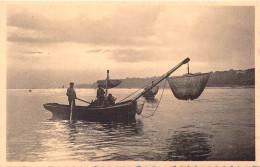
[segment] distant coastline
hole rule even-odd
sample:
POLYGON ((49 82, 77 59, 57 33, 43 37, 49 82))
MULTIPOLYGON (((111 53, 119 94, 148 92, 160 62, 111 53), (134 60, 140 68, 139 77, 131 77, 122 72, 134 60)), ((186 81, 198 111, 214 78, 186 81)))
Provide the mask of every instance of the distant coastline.
MULTIPOLYGON (((255 68, 251 68, 253 69, 241 70, 234 70, 232 69, 228 71, 217 71, 212 73, 207 84, 208 88, 212 87, 216 87, 225 88, 223 87, 230 88, 254 88, 255 86, 255 68)), ((121 78, 122 82, 117 88, 141 88, 146 85, 160 77, 151 77, 149 78, 130 78, 122 79, 121 78)), ((94 88, 98 87, 96 82, 92 84, 83 84, 75 85, 75 88, 94 88)), ((159 86, 163 86, 164 84, 163 82, 159 84, 159 86)), ((170 88, 168 84, 166 84, 166 88, 170 88)))
MULTIPOLYGON (((232 69, 228 71, 216 71, 212 73, 210 77, 206 87, 209 88, 254 88, 255 86, 255 68, 250 68, 252 69, 242 70, 232 70, 232 69)), ((133 78, 119 79, 123 82, 117 87, 113 89, 136 89, 141 88, 155 80, 160 77, 153 76, 155 77, 139 78, 133 78)), ((76 83, 75 88, 79 89, 83 89, 88 88, 93 89, 97 88, 97 83, 95 82, 91 84, 77 84, 76 83)), ((64 85, 59 86, 61 87, 38 88, 37 87, 31 88, 16 88, 8 87, 8 85, 7 84, 7 89, 58 89, 63 89, 64 85)), ((161 82, 158 86, 163 87, 164 86, 164 82, 161 82)), ((168 84, 166 84, 166 88, 170 88, 168 84)))

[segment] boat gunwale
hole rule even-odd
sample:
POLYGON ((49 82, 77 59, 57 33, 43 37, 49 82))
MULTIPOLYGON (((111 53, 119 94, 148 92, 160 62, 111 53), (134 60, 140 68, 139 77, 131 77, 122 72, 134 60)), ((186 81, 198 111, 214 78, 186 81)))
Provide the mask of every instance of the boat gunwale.
MULTIPOLYGON (((133 104, 131 101, 127 101, 120 103, 110 106, 89 106, 91 105, 87 106, 74 106, 79 109, 85 108, 84 109, 88 108, 86 109, 108 109, 120 107, 127 106, 133 104)), ((55 103, 47 103, 42 105, 46 106, 57 107, 63 108, 66 108, 70 105, 55 103)))

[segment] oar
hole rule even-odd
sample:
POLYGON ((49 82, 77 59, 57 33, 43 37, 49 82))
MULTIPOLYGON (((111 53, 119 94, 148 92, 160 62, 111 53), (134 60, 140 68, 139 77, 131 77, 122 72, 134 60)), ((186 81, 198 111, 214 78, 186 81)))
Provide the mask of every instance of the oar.
POLYGON ((73 99, 71 102, 71 106, 70 119, 70 123, 72 120, 73 107, 74 103, 73 105, 73 99))
POLYGON ((90 102, 77 98, 76 99, 78 100, 86 103, 91 104, 90 102))

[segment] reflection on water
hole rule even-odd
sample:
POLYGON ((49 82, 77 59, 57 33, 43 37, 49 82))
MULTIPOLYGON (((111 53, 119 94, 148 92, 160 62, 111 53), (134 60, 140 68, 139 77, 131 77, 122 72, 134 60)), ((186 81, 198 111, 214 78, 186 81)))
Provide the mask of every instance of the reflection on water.
POLYGON ((156 98, 152 98, 154 99, 148 99, 147 98, 146 103, 158 103, 158 99, 156 98))
POLYGON ((154 110, 157 110, 157 107, 159 104, 158 105, 159 101, 155 98, 153 99, 146 100, 145 105, 145 107, 146 111, 141 114, 145 117, 149 117, 153 115, 156 111, 154 110), (150 114, 147 114, 148 113, 150 114))
MULTIPOLYGON (((82 121, 71 122, 67 121, 50 122, 46 125, 55 124, 56 128, 47 130, 49 135, 53 135, 51 139, 43 140, 41 144, 45 146, 49 150, 45 150, 46 155, 52 155, 53 157, 45 156, 46 160, 51 160, 56 156, 59 160, 69 156, 72 160, 76 159, 85 160, 122 160, 143 159, 154 160, 154 158, 150 157, 145 154, 133 153, 134 149, 138 148, 132 146, 152 146, 152 144, 144 140, 141 136, 146 137, 142 133, 144 126, 142 121, 138 119, 135 123, 131 123, 127 124, 123 123, 94 123, 82 121), (56 151, 60 149, 60 153, 56 151), (127 154, 124 156, 121 154, 127 154), (62 133, 57 133, 59 131, 62 133)), ((212 148, 208 143, 208 139, 213 137, 205 133, 189 131, 176 131, 172 136, 161 143, 165 142, 167 146, 166 150, 167 155, 164 156, 164 153, 147 153, 153 155, 160 155, 161 159, 156 160, 166 160, 170 161, 179 160, 206 160, 210 156, 211 148, 212 148)), ((46 131, 42 131, 41 133, 46 133, 46 131)))
POLYGON ((72 158, 69 160, 75 160, 75 159, 84 161, 85 160, 122 160, 126 158, 131 159, 126 156, 122 158, 120 153, 123 145, 130 147, 126 149, 131 150, 131 145, 135 143, 138 139, 142 130, 143 125, 141 120, 138 120, 134 123, 96 123, 84 121, 75 121, 71 123, 67 120, 61 121, 50 121, 45 123, 46 127, 44 131, 39 131, 39 133, 44 134, 48 134, 50 138, 41 141, 45 149, 44 152, 46 152, 44 159, 47 160, 57 159, 60 160, 65 160, 62 158, 72 158), (52 128, 47 128, 52 125, 52 128))
POLYGON ((76 138, 78 136, 76 136, 78 132, 78 131, 75 124, 73 122, 72 124, 68 124, 68 126, 67 126, 69 131, 68 136, 68 140, 71 144, 75 144, 76 138))
MULTIPOLYGON (((206 89, 198 100, 190 101, 181 101, 174 98, 170 89, 165 89, 164 95, 159 106, 155 112, 158 103, 157 99, 146 101, 143 109, 142 116, 137 115, 135 123, 101 123, 82 121, 75 121, 71 123, 66 120, 49 120, 53 115, 43 108, 42 104, 49 102, 67 104, 66 89, 48 90, 35 90, 31 93, 26 90, 7 90, 7 161, 14 161, 114 161, 169 161, 188 160, 233 161, 251 161, 255 160, 255 106, 254 89, 206 89), (143 117, 152 115, 151 117, 143 117)), ((91 89, 81 89, 77 91, 77 95, 83 99, 89 100, 94 98, 95 91, 91 89)), ((110 92, 120 100, 134 90, 122 89, 115 89, 110 92)), ((77 104, 84 106, 87 104, 78 102, 77 104)))
POLYGON ((208 137, 212 137, 205 133, 194 132, 178 131, 170 138, 166 141, 170 143, 169 150, 170 150, 167 155, 167 160, 205 160, 210 156, 211 148, 212 148, 208 143, 208 137))

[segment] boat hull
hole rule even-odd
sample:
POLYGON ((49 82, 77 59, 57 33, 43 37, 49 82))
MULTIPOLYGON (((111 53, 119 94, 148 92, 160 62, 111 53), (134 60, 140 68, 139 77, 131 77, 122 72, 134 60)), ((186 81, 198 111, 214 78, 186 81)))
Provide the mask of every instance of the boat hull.
POLYGON ((158 93, 159 87, 160 86, 155 86, 155 87, 148 91, 144 94, 143 93, 143 97, 147 100, 154 99, 155 95, 158 93))
MULTIPOLYGON (((73 110, 72 117, 73 120, 85 120, 95 122, 108 122, 106 121, 113 122, 125 122, 125 121, 129 122, 135 121, 135 117, 137 108, 137 104, 136 102, 132 102, 128 102, 120 103, 113 106, 104 107, 98 106, 94 107, 90 106, 75 106, 73 110)), ((53 113, 52 119, 58 119, 69 120, 70 118, 71 109, 70 109, 69 105, 64 105, 56 103, 46 103, 48 104, 43 104, 44 108, 49 111, 53 113)))

